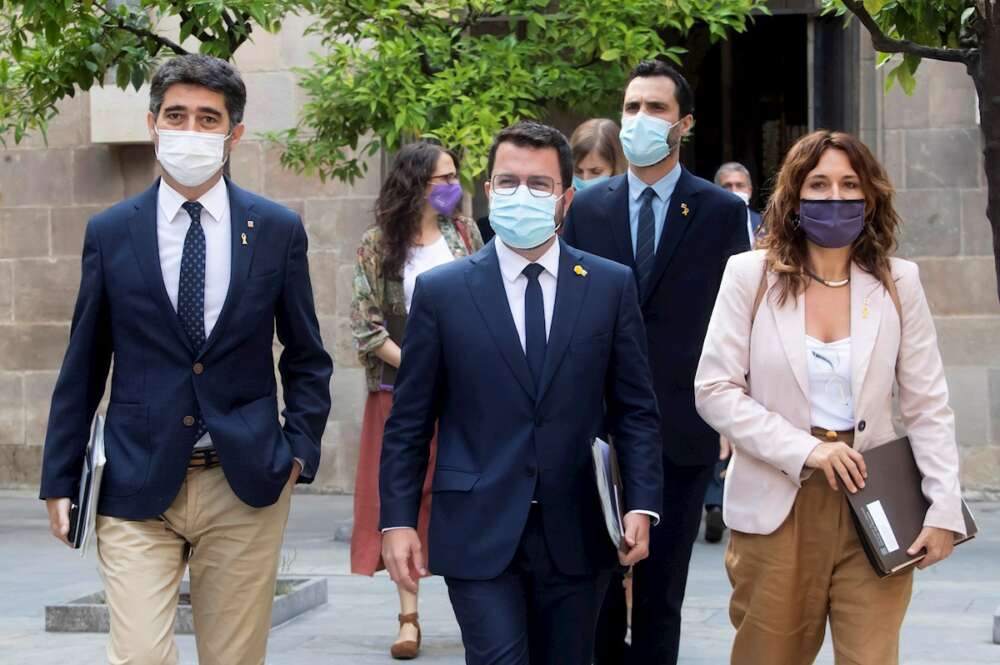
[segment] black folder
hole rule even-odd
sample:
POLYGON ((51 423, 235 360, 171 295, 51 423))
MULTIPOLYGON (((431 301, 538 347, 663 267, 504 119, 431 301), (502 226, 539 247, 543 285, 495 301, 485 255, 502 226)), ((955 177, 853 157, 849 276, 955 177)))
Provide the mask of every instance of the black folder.
MULTIPOLYGON (((401 347, 406 323, 406 317, 402 315, 390 315, 386 317, 385 326, 392 341, 401 347)), ((383 361, 380 377, 380 388, 387 390, 391 390, 395 383, 397 375, 397 368, 383 361)))
MULTIPOLYGON (((879 577, 885 577, 907 569, 922 559, 924 554, 910 556, 906 551, 920 534, 929 504, 921 489, 922 476, 916 464, 908 438, 901 438, 863 453, 868 472, 865 487, 855 494, 848 493, 841 480, 841 486, 848 500, 860 540, 872 566, 879 577)), ((965 537, 956 537, 956 545, 972 539, 979 530, 968 507, 963 499, 962 507, 967 533, 965 537)))
POLYGON ((612 542, 616 548, 624 552, 629 550, 624 538, 623 515, 623 489, 615 451, 611 445, 599 438, 595 438, 592 443, 592 451, 597 489, 600 500, 606 528, 612 542))
POLYGON ((71 505, 69 518, 70 526, 68 538, 74 549, 81 549, 81 556, 85 555, 90 535, 94 527, 103 471, 106 461, 104 449, 104 419, 98 414, 94 420, 91 438, 87 447, 76 500, 71 505))

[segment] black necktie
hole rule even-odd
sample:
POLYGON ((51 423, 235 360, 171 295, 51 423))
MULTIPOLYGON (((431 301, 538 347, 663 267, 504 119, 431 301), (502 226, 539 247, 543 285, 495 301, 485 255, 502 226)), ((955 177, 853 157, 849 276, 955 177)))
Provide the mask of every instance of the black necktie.
POLYGON ((654 263, 655 247, 654 237, 655 231, 654 216, 652 206, 652 200, 656 193, 651 187, 647 187, 641 194, 641 204, 638 219, 635 259, 640 295, 645 295, 649 285, 649 281, 654 263))
MULTIPOLYGON (((200 221, 202 205, 197 202, 185 202, 182 206, 192 219, 185 238, 181 262, 177 302, 177 312, 182 327, 197 355, 206 341, 204 314, 206 248, 205 234, 200 221)), ((199 408, 193 441, 199 441, 207 430, 199 408)))
POLYGON ((547 344, 546 337, 544 304, 542 291, 539 281, 539 276, 544 269, 540 264, 532 263, 525 267, 522 272, 527 277, 528 281, 525 293, 525 351, 528 364, 537 389, 539 385, 544 364, 547 344))

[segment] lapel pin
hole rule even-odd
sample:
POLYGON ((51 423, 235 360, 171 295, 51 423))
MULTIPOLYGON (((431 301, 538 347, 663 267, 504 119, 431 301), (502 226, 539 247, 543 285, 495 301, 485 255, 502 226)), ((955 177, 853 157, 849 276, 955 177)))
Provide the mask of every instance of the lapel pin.
POLYGON ((248 243, 247 234, 242 232, 241 237, 242 245, 246 246, 248 243))
POLYGON ((248 220, 247 222, 247 226, 249 229, 253 229, 254 227, 254 221, 252 220, 248 220))
POLYGON ((690 211, 687 204, 682 202, 680 205, 681 210, 681 214, 685 217, 689 215, 690 211))
POLYGON ((574 267, 573 271, 577 275, 583 277, 587 276, 587 271, 579 264, 574 267))
POLYGON ((863 301, 862 318, 867 319, 870 313, 869 304, 870 299, 867 295, 863 301))

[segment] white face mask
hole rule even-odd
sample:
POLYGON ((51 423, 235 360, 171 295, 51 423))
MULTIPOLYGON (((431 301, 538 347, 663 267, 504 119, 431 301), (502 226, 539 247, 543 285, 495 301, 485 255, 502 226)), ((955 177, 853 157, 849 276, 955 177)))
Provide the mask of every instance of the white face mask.
POLYGON ((230 136, 212 132, 182 131, 154 128, 159 138, 156 154, 158 161, 170 176, 183 186, 195 187, 204 183, 217 173, 226 162, 225 143, 230 136))
POLYGON ((744 201, 745 205, 749 205, 750 201, 750 195, 743 191, 733 191, 732 193, 744 201))

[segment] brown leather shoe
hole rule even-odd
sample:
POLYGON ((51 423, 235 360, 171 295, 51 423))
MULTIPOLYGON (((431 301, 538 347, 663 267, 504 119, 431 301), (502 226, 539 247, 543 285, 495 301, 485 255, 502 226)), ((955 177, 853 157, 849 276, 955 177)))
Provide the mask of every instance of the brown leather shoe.
POLYGON ((401 627, 405 624, 411 624, 416 627, 418 635, 416 641, 409 640, 395 643, 391 646, 390 653, 392 658, 398 660, 410 660, 418 657, 422 639, 420 627, 418 620, 419 616, 418 613, 397 615, 401 627))

